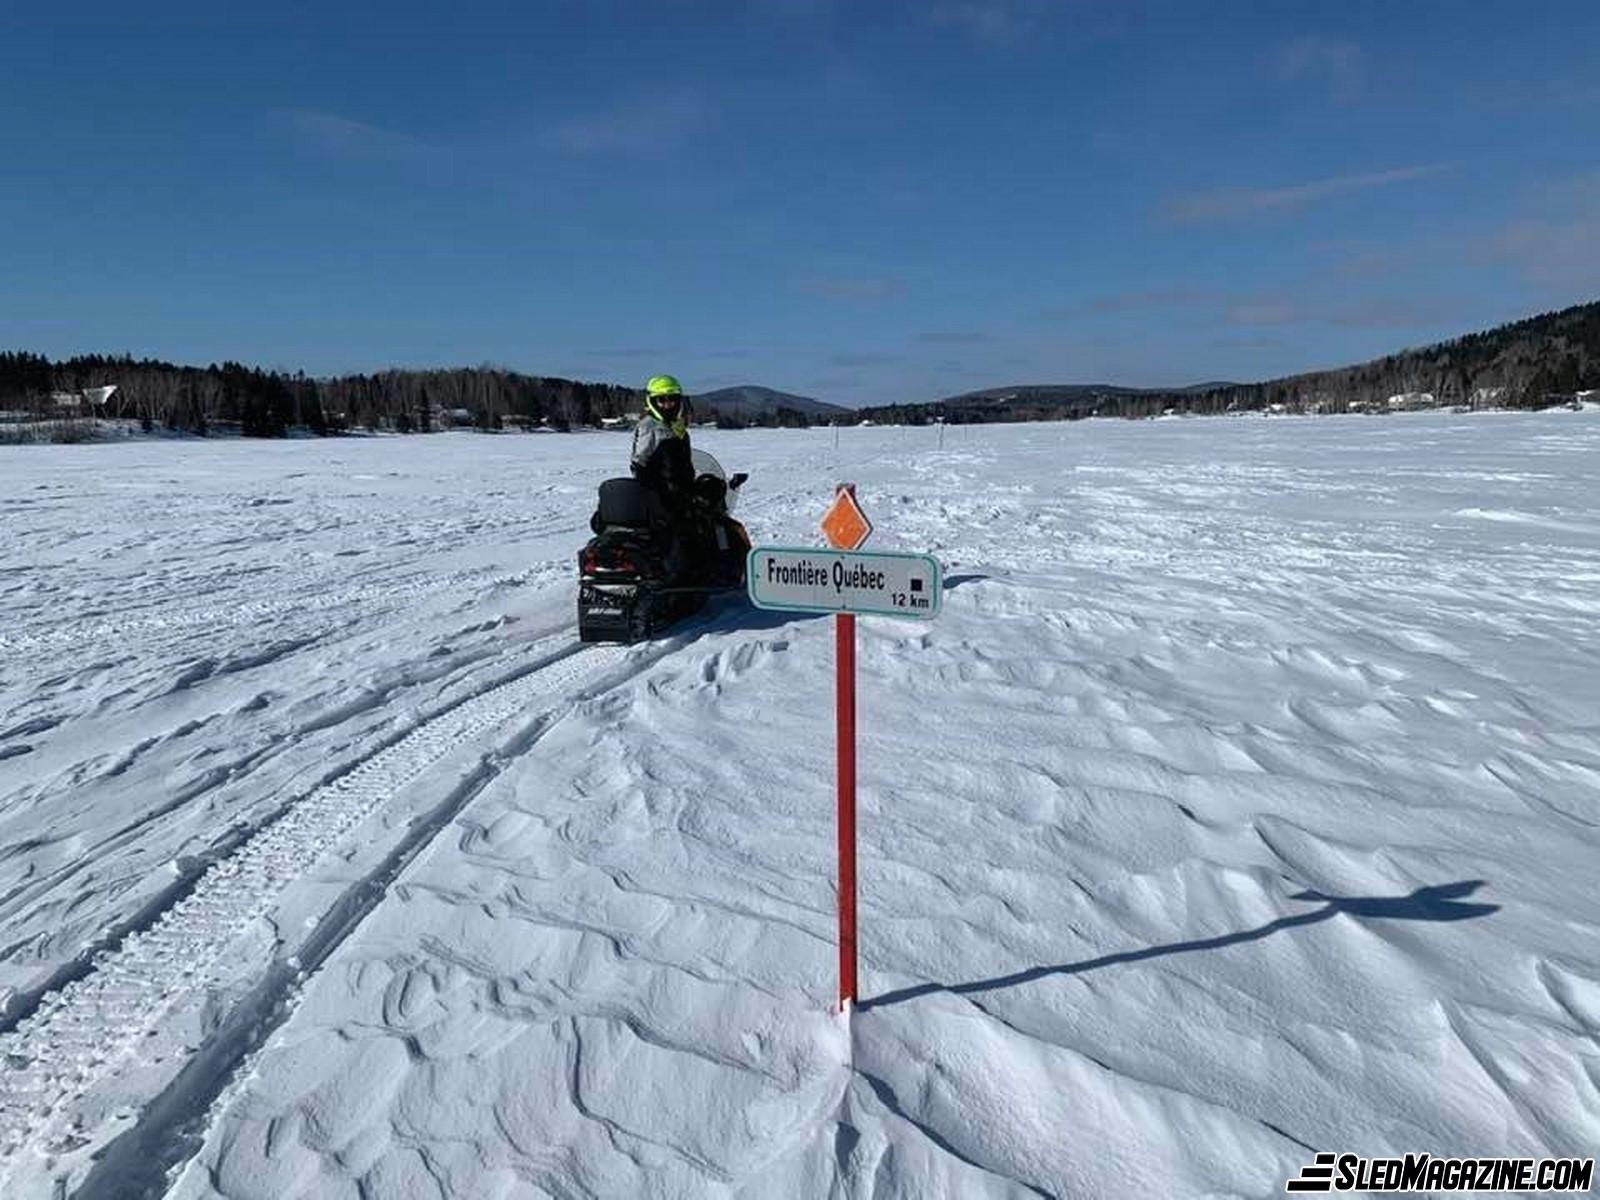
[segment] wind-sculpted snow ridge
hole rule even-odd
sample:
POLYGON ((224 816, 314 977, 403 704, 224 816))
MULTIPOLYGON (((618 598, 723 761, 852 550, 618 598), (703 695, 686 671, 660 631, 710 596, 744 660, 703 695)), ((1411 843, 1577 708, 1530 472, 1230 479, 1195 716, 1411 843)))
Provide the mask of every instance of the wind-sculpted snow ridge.
MULTIPOLYGON (((172 1025, 186 1021, 218 991, 237 994, 248 985, 233 960, 256 926, 284 904, 284 896, 354 831, 452 750, 475 743, 509 721, 524 726, 547 719, 584 680, 599 678, 626 657, 620 647, 578 651, 577 645, 557 637, 535 661, 535 667, 437 716, 347 773, 287 806, 280 816, 204 873, 187 895, 94 962, 86 975, 44 999, 30 1017, 0 1039, 0 1059, 8 1067, 0 1080, 0 1192, 18 1198, 35 1191, 40 1161, 104 1141, 105 1128, 127 1123, 131 1112, 104 1108, 120 1077, 174 1073, 192 1048, 158 1040, 172 1025)), ((280 953, 295 950, 304 932, 279 930, 280 953)), ((322 908, 336 908, 337 899, 323 898, 322 908)))

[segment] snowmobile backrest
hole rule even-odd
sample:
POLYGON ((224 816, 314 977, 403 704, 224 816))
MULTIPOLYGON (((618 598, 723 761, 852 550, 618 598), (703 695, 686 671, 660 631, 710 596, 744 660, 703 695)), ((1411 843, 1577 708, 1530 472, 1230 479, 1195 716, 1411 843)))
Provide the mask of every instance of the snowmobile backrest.
POLYGON ((603 527, 646 528, 649 524, 644 490, 636 479, 629 477, 620 477, 606 480, 600 484, 596 525, 603 527))

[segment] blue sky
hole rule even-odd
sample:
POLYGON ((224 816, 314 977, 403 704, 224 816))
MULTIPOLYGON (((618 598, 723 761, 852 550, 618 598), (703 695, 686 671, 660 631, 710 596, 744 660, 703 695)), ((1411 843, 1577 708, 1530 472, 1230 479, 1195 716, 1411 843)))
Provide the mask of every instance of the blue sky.
POLYGON ((671 370, 692 390, 756 381, 845 403, 916 401, 988 384, 1102 381, 1144 385, 1255 378, 1348 362, 1600 295, 1600 4, 1162 4, 985 0, 713 0, 215 4, 13 4, 0 14, 0 230, 0 345, 61 355, 98 349, 201 363, 230 359, 321 374, 404 365, 501 364, 529 372, 633 382, 671 370))

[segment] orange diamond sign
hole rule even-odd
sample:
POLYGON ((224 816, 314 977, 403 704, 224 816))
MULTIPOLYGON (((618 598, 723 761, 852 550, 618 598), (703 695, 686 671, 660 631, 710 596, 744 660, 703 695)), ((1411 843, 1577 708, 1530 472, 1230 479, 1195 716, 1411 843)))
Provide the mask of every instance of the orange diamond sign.
POLYGON ((834 500, 821 520, 821 529, 830 546, 839 550, 854 551, 864 544, 872 532, 872 524, 861 509, 854 495, 854 485, 843 485, 838 490, 834 500))

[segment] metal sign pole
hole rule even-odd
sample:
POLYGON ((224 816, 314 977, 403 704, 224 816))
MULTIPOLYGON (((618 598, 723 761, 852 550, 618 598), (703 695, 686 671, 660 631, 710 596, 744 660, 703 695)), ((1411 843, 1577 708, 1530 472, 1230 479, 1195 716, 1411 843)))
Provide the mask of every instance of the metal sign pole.
POLYGON ((839 1003, 841 1011, 847 1011, 857 998, 856 907, 856 773, 855 614, 836 613, 836 694, 838 777, 838 813, 839 1003))

